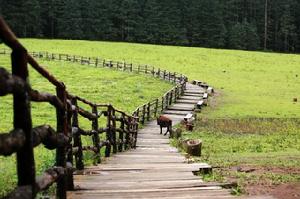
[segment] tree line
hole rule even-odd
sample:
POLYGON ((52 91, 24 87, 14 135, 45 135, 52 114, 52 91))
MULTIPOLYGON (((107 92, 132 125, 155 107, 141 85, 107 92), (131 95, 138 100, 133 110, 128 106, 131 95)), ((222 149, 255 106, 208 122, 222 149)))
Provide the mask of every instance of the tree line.
POLYGON ((158 44, 207 47, 252 50, 266 50, 286 52, 300 52, 300 0, 294 0, 178 0, 54 0, 0 0, 0 12, 19 37, 54 38, 134 42, 158 44))

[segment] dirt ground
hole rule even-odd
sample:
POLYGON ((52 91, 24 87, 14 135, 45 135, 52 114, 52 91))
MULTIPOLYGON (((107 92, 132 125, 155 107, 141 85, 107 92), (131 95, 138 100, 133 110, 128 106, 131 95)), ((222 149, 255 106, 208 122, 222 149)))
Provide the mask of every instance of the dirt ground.
POLYGON ((285 184, 274 186, 276 185, 271 186, 261 185, 250 185, 246 187, 246 191, 248 195, 252 196, 257 195, 270 195, 277 199, 300 199, 300 183, 293 183, 289 184, 285 184))
MULTIPOLYGON (((243 186, 245 193, 250 196, 257 196, 266 195, 271 196, 277 199, 300 199, 300 182, 294 183, 286 183, 277 185, 273 183, 270 179, 265 178, 261 178, 257 181, 246 181, 243 186)), ((280 174, 300 175, 300 168, 274 167, 268 167, 250 166, 245 165, 237 167, 233 167, 226 171, 237 172, 249 173, 250 175, 260 176, 267 173, 280 174)), ((231 181, 238 180, 232 176, 227 178, 231 181)))

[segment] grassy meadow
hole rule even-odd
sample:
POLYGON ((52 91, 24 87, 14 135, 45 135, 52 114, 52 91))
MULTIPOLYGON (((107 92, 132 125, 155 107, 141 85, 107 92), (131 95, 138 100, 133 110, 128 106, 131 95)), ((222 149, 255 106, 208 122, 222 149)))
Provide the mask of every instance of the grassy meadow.
MULTIPOLYGON (((203 139, 203 145, 202 156, 193 160, 207 162, 216 167, 214 174, 204 177, 208 180, 223 181, 237 180, 240 187, 235 192, 247 191, 247 187, 262 181, 262 186, 273 185, 290 182, 300 182, 300 147, 300 55, 258 52, 165 46, 108 42, 56 40, 22 39, 21 42, 31 51, 46 51, 56 53, 65 53, 86 56, 151 65, 165 69, 186 74, 191 79, 205 80, 216 89, 215 96, 210 99, 210 106, 206 108, 199 115, 194 132, 184 132, 184 138, 203 139), (299 102, 293 102, 295 97, 299 102)), ((131 111, 137 106, 159 95, 172 86, 152 78, 102 69, 96 69, 86 66, 74 65, 61 62, 50 62, 40 61, 48 66, 50 71, 66 82, 68 89, 72 92, 97 102, 109 102, 124 110, 131 111)), ((6 112, 8 100, 1 99, 0 110, 1 131, 6 130, 10 125, 11 114, 6 112)), ((42 110, 33 104, 33 114, 36 118, 35 123, 52 122, 44 119, 54 115, 46 105, 42 110)), ((35 88, 48 91, 50 87, 44 85, 33 71, 31 82, 35 88)), ((12 162, 0 160, 0 171, 12 162)), ((8 58, 1 56, 0 65, 7 65, 8 58)), ((179 144, 175 140, 173 144, 179 144)), ((2 185, 0 180, 0 190, 2 185)))
POLYGON ((217 98, 217 102, 218 106, 212 111, 205 112, 205 117, 218 118, 239 118, 258 117, 262 118, 266 117, 287 118, 299 117, 300 109, 299 103, 293 103, 293 98, 300 98, 300 55, 272 53, 253 52, 232 50, 221 50, 201 48, 194 48, 170 46, 135 44, 112 42, 79 41, 67 40, 51 40, 23 39, 22 43, 30 49, 38 51, 47 51, 55 53, 66 53, 87 56, 96 56, 108 59, 131 62, 135 63, 148 64, 165 69, 182 73, 187 75, 190 79, 197 79, 206 81, 217 89, 218 94, 222 96, 217 98))

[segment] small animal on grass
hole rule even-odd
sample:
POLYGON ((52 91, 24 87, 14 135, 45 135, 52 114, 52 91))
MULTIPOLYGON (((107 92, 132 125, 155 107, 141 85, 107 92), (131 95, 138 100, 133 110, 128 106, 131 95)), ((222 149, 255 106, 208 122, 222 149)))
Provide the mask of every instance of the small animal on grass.
POLYGON ((172 120, 169 118, 165 116, 162 115, 158 117, 157 120, 157 125, 161 126, 160 127, 160 134, 162 134, 162 128, 165 128, 163 127, 167 128, 167 130, 165 134, 163 135, 167 135, 168 131, 171 135, 172 127, 172 120))

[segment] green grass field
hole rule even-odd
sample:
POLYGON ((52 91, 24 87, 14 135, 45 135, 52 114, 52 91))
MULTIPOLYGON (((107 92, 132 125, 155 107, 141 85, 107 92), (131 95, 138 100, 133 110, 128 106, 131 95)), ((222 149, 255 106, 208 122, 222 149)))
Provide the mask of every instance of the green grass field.
POLYGON ((191 79, 197 79, 206 81, 211 85, 215 87, 221 96, 217 100, 218 107, 212 111, 205 112, 206 117, 217 118, 221 118, 228 117, 232 118, 265 117, 288 118, 299 117, 300 113, 300 105, 293 103, 293 98, 300 98, 300 55, 253 52, 229 50, 222 50, 199 48, 194 48, 167 46, 104 42, 75 41, 23 39, 22 43, 26 45, 29 50, 42 51, 47 51, 55 53, 65 53, 88 56, 96 56, 108 59, 145 64, 149 64, 166 69, 186 74, 191 79), (42 44, 46 41, 47 45, 42 44))
MULTIPOLYGON (((121 43, 60 40, 21 39, 22 43, 31 51, 46 51, 56 53, 64 53, 144 64, 148 64, 165 69, 186 74, 191 79, 203 80, 216 88, 216 94, 210 101, 210 106, 206 108, 198 115, 200 119, 196 123, 196 127, 193 133, 184 132, 184 138, 199 138, 203 140, 203 154, 201 158, 195 158, 196 161, 204 161, 218 167, 212 176, 205 176, 207 180, 227 181, 233 179, 237 180, 244 190, 247 184, 254 184, 262 180, 272 184, 300 181, 299 155, 300 125, 299 119, 300 113, 300 55, 210 49, 121 43), (245 173, 237 171, 233 168, 241 166, 243 168, 254 168, 258 172, 245 173), (298 98, 298 102, 293 102, 294 98, 298 98)), ((43 62, 55 74, 64 81, 72 92, 97 102, 110 102, 122 109, 130 111, 166 90, 172 86, 150 77, 139 76, 102 69, 96 69, 85 66, 74 65, 61 62, 43 62), (142 83, 127 86, 134 82, 142 83), (88 89, 91 84, 93 89, 88 89), (120 81, 115 80, 122 77, 120 81)), ((6 112, 8 99, 0 102, 0 130, 4 130, 10 127, 11 115, 6 112)), ((35 123, 43 123, 48 116, 53 114, 45 104, 41 112, 33 113, 41 108, 34 107, 32 112, 36 117, 35 123)), ((35 88, 49 91, 50 87, 41 85, 36 74, 32 73, 32 83, 35 88)), ((4 167, 13 166, 13 161, 0 161, 0 173, 4 167)), ((7 64, 8 59, 1 56, 0 65, 7 64)), ((13 172, 9 170, 4 176, 10 176, 13 172)), ((47 156, 45 152, 39 156, 47 156)), ((89 126, 88 122, 82 124, 89 126)))

